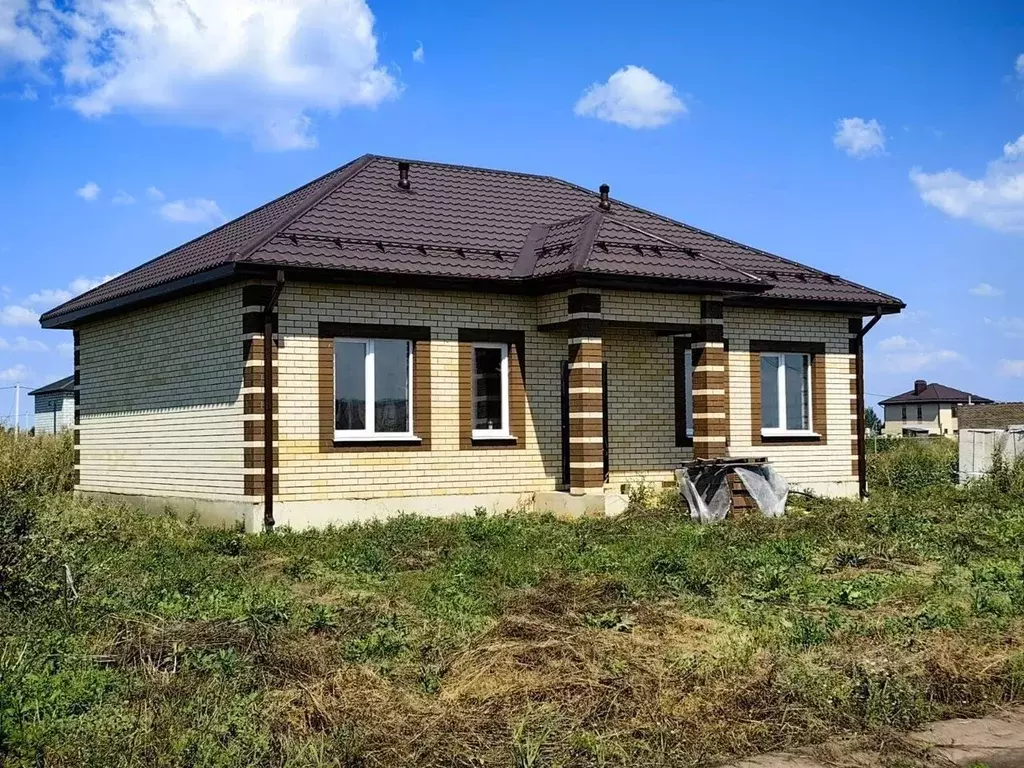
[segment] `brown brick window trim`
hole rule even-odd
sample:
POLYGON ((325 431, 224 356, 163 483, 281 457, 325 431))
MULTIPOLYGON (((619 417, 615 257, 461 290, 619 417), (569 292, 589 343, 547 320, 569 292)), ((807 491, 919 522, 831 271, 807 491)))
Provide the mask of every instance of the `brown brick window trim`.
POLYGON ((769 340, 751 340, 749 346, 750 354, 751 436, 753 445, 784 444, 788 445, 811 444, 823 444, 827 443, 826 375, 825 364, 826 356, 825 343, 769 340), (761 426, 761 353, 789 353, 810 355, 811 365, 811 403, 813 435, 762 435, 761 426))
POLYGON ((321 322, 318 327, 318 404, 319 444, 321 453, 430 450, 431 398, 431 359, 430 346, 431 330, 429 326, 410 326, 321 322), (348 441, 335 439, 334 364, 334 342, 335 338, 361 338, 410 340, 413 344, 413 380, 412 385, 413 433, 419 439, 413 440, 348 441))
POLYGON ((525 331, 462 328, 458 330, 459 353, 460 449, 475 449, 525 448, 526 418, 526 406, 525 331), (500 343, 508 345, 508 369, 509 426, 510 438, 478 440, 473 438, 473 347, 474 343, 500 343))
MULTIPOLYGON (((675 447, 693 447, 693 437, 686 435, 686 392, 688 388, 692 389, 694 382, 685 380, 685 352, 691 348, 693 339, 676 336, 673 340, 673 364, 675 431, 675 447)), ((728 430, 730 424, 729 369, 729 344, 728 339, 723 339, 724 387, 724 404, 725 422, 728 430)), ((695 365, 700 355, 696 352, 693 356, 693 364, 695 365)), ((729 444, 728 434, 725 445, 729 444)))

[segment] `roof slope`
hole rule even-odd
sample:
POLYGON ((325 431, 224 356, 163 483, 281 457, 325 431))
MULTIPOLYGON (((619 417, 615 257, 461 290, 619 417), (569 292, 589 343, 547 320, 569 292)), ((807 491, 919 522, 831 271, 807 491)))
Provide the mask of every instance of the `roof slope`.
POLYGON ((971 429, 1003 429, 1012 426, 1024 424, 1024 402, 999 402, 965 405, 959 409, 958 424, 960 430, 971 429))
POLYGON ((570 183, 549 177, 428 162, 410 162, 411 190, 398 188, 398 159, 366 155, 284 196, 112 280, 42 315, 44 324, 57 324, 58 318, 142 291, 228 265, 253 265, 367 272, 476 280, 534 280, 582 272, 597 275, 659 279, 721 285, 774 298, 881 306, 892 312, 904 305, 896 298, 614 200, 609 211, 599 209, 597 194, 570 183), (539 248, 528 238, 541 225, 548 228, 539 248))
POLYGON ((985 398, 937 383, 929 383, 919 394, 912 390, 879 402, 880 405, 899 404, 940 403, 951 403, 958 404, 971 402, 976 403, 993 403, 991 399, 985 398))
POLYGON ((74 375, 57 380, 27 393, 32 396, 48 394, 55 394, 60 393, 69 395, 74 393, 74 375))

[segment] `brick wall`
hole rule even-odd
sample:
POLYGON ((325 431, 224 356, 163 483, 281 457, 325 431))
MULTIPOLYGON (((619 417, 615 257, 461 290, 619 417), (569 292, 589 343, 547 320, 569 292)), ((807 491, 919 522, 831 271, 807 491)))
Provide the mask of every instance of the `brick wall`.
MULTIPOLYGON (((520 493, 560 488, 562 463, 560 375, 569 351, 567 331, 537 332, 538 323, 559 323, 566 315, 566 294, 538 298, 360 286, 288 282, 277 305, 280 343, 276 353, 278 420, 278 498, 282 503, 455 494, 520 493), (320 435, 320 323, 429 326, 430 449, 378 447, 371 450, 326 449, 320 435), (517 446, 466 447, 460 433, 459 328, 519 332, 524 340, 526 420, 517 446)), ((259 387, 243 386, 243 288, 235 285, 80 327, 80 490, 201 498, 244 498, 244 449, 261 450, 260 440, 244 441, 243 392, 257 398, 259 387)), ((851 494, 856 488, 849 334, 845 315, 725 308, 730 456, 768 456, 793 485, 831 494, 851 494), (828 440, 815 445, 752 445, 752 408, 749 342, 753 340, 823 343, 828 440)), ((603 355, 608 367, 609 484, 670 481, 679 462, 692 457, 692 448, 675 446, 673 337, 615 325, 615 321, 689 325, 700 320, 698 297, 606 291, 602 293, 603 355)))
POLYGON ((36 434, 50 434, 73 428, 74 424, 74 398, 70 393, 62 394, 41 395, 35 396, 34 411, 34 425, 36 434))
POLYGON ((732 456, 767 456, 792 485, 828 495, 852 495, 856 492, 857 478, 852 466, 856 433, 856 408, 851 386, 852 370, 847 317, 839 314, 725 307, 725 334, 729 344, 728 366, 730 416, 730 436, 728 452, 732 456), (752 413, 751 360, 749 345, 751 340, 790 342, 823 342, 825 346, 825 397, 827 424, 827 439, 824 444, 786 445, 753 445, 751 423, 760 416, 752 413))
POLYGON ((285 502, 326 500, 334 498, 375 498, 450 494, 501 493, 554 489, 561 479, 560 401, 560 364, 565 359, 567 343, 565 333, 538 333, 536 298, 435 291, 408 291, 360 286, 288 283, 279 301, 279 322, 284 345, 279 349, 280 379, 279 499, 285 502), (383 449, 322 452, 318 439, 318 324, 324 322, 430 326, 431 413, 430 450, 383 449), (459 328, 480 328, 524 332, 527 412, 524 447, 461 448, 460 443, 459 328))
POLYGON ((79 490, 88 491, 214 499, 239 497, 243 494, 241 286, 230 286, 92 323, 78 328, 80 389, 79 442, 79 490))

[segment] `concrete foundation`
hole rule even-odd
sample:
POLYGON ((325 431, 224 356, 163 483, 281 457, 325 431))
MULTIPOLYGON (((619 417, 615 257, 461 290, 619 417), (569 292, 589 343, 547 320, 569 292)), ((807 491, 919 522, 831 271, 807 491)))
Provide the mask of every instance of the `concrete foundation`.
MULTIPOLYGON (((375 499, 341 499, 311 502, 274 502, 275 525, 296 529, 323 528, 328 526, 387 519, 403 514, 442 517, 474 514, 479 508, 492 515, 518 510, 529 511, 534 508, 534 493, 508 494, 445 495, 375 499)), ((255 505, 257 519, 262 520, 263 504, 255 505)))
POLYGON ((172 515, 183 520, 193 520, 201 525, 211 527, 230 527, 242 525, 248 533, 262 528, 262 516, 257 514, 257 507, 250 502, 225 499, 201 499, 182 497, 163 497, 90 491, 80 491, 76 494, 82 498, 96 500, 111 504, 123 504, 134 507, 153 515, 172 515))

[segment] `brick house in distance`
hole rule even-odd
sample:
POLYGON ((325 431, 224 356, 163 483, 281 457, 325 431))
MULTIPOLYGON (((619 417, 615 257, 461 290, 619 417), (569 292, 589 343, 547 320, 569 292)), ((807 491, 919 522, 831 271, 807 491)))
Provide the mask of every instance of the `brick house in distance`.
POLYGON ((894 436, 927 436, 931 435, 956 436, 959 430, 958 418, 961 407, 971 404, 990 404, 992 400, 937 383, 931 383, 917 379, 912 390, 879 402, 884 410, 884 423, 883 434, 894 436))
POLYGON ((893 297, 665 218, 555 178, 366 155, 306 185, 45 313, 43 327, 74 329, 78 491, 196 512, 202 520, 302 527, 406 512, 438 514, 529 506, 560 511, 602 511, 627 482, 670 483, 682 461, 729 456, 767 456, 793 485, 829 495, 857 495, 863 472, 862 335, 881 316, 904 308, 893 297))

